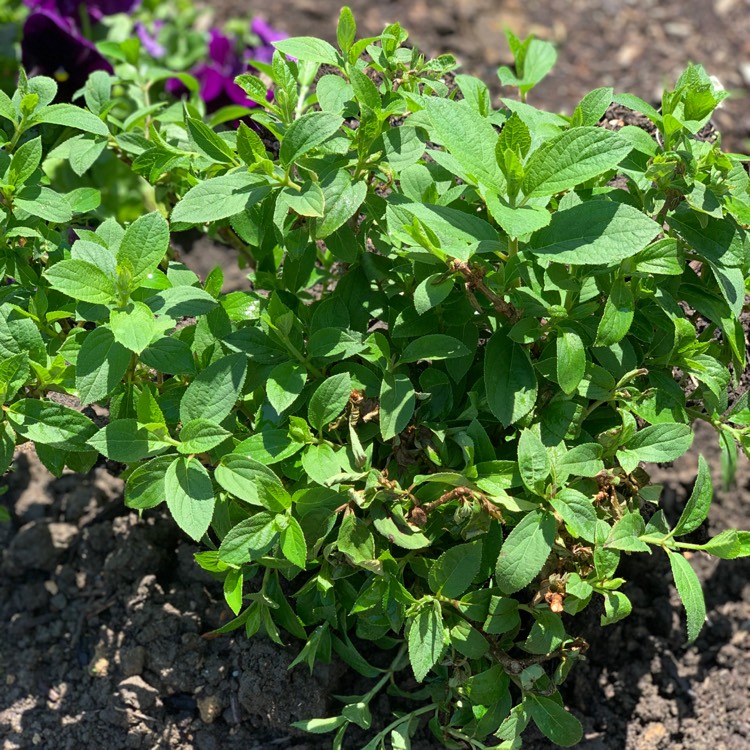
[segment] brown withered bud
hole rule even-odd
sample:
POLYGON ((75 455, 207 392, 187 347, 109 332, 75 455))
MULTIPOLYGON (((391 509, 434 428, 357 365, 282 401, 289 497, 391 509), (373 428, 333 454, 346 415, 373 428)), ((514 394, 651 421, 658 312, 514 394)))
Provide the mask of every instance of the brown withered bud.
POLYGON ((545 594, 545 600, 552 612, 558 614, 562 613, 564 610, 563 597, 560 593, 549 591, 545 594))
POLYGON ((424 528, 426 525, 428 520, 427 515, 424 510, 418 506, 414 506, 411 510, 409 514, 409 521, 419 528, 424 528))

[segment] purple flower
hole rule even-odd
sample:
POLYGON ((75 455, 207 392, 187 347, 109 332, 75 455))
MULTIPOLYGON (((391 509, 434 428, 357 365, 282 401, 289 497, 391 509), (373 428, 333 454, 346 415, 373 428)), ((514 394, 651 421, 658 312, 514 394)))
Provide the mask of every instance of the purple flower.
POLYGON ((271 63, 275 49, 272 45, 272 42, 282 40, 288 38, 288 35, 273 28, 264 20, 256 16, 251 23, 251 31, 260 39, 262 44, 258 47, 248 50, 250 59, 258 60, 260 62, 271 63))
MULTIPOLYGON (((217 29, 212 29, 210 33, 207 61, 193 68, 190 72, 200 83, 200 96, 206 104, 208 112, 213 112, 225 106, 234 105, 253 107, 259 106, 247 97, 244 91, 233 82, 238 75, 253 70, 248 60, 255 60, 270 63, 274 52, 271 42, 287 38, 287 35, 274 29, 261 19, 257 18, 252 21, 251 30, 261 40, 261 46, 245 49, 243 54, 238 53, 236 42, 217 29)), ((186 92, 185 86, 176 79, 170 79, 166 87, 170 93, 179 96, 186 92)), ((272 94, 269 90, 268 99, 272 100, 272 94)))
POLYGON ((80 21, 80 9, 83 4, 91 19, 97 21, 105 16, 120 13, 128 13, 140 4, 140 0, 24 0, 24 4, 33 10, 42 10, 55 13, 60 16, 71 19, 78 25, 80 21))
MULTIPOLYGON (((151 34, 148 30, 145 25, 140 22, 136 22, 135 27, 135 31, 143 47, 149 55, 157 59, 164 57, 167 51, 162 45, 158 43, 156 36, 151 34)), ((163 22, 157 20, 154 24, 155 35, 163 25, 163 22)))
MULTIPOLYGON (((208 61, 200 64, 190 71, 200 84, 200 96, 206 104, 208 113, 233 104, 249 107, 258 106, 247 98, 243 90, 234 83, 234 77, 246 71, 246 66, 240 58, 231 39, 216 29, 212 29, 210 33, 208 56, 208 61)), ((186 89, 176 78, 167 82, 167 90, 178 96, 185 93, 186 89)))
POLYGON ((107 60, 99 53, 94 44, 80 35, 71 21, 50 10, 41 9, 30 13, 24 25, 21 47, 22 63, 29 76, 44 75, 55 79, 58 84, 57 101, 70 101, 74 93, 84 85, 89 75, 96 70, 103 70, 112 73, 113 69, 107 60))

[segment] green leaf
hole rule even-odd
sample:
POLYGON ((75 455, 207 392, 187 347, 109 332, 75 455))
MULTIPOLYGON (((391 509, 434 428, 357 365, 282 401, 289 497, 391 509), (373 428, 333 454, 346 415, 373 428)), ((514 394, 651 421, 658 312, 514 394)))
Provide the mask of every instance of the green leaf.
MULTIPOLYGON (((241 121, 237 134, 237 149, 240 156, 247 164, 252 164, 261 159, 267 158, 265 147, 258 134, 241 121)), ((258 92, 260 98, 266 101, 266 87, 261 82, 262 93, 258 92)))
POLYGON ((633 320, 635 307, 633 294, 629 284, 621 278, 617 278, 613 283, 598 326, 594 346, 611 347, 625 337, 630 329, 633 320))
POLYGON ((235 616, 239 614, 242 608, 243 596, 244 575, 242 569, 229 569, 223 583, 223 591, 225 600, 235 616))
POLYGON ((532 145, 532 138, 528 127, 517 113, 513 112, 504 125, 500 133, 495 155, 502 155, 506 150, 510 150, 516 153, 522 159, 526 157, 532 145))
POLYGON ((70 139, 71 144, 70 148, 69 163, 74 172, 80 177, 92 166, 107 147, 107 141, 105 138, 80 135, 70 139))
POLYGON ((61 103, 46 106, 36 112, 32 119, 33 124, 46 123, 66 126, 101 136, 110 136, 109 130, 104 122, 98 117, 83 109, 72 104, 61 103))
POLYGON ((552 138, 531 154, 525 166, 525 175, 522 188, 525 195, 531 197, 544 197, 568 190, 578 185, 613 169, 632 149, 632 145, 625 139, 613 132, 599 127, 574 127, 552 138))
POLYGON ((155 507, 166 500, 165 477, 167 470, 174 460, 174 456, 159 456, 138 467, 128 476, 124 496, 125 505, 130 508, 142 510, 155 507))
POLYGON ((733 529, 729 529, 722 532, 700 548, 710 554, 721 559, 733 559, 750 556, 750 532, 746 531, 738 531, 733 529))
POLYGON ((510 533, 503 543, 496 565, 495 574, 498 585, 502 592, 508 594, 515 593, 529 584, 540 572, 550 553, 557 529, 554 516, 550 513, 540 511, 528 512, 510 533))
POLYGON ((636 433, 616 454, 621 466, 629 473, 633 471, 640 462, 665 462, 674 460, 684 454, 691 446, 693 439, 692 429, 688 425, 672 423, 650 425, 636 433))
POLYGON ((187 117, 185 121, 190 138, 200 152, 209 159, 218 163, 231 164, 235 164, 237 160, 236 156, 226 141, 222 138, 207 125, 200 120, 189 117, 187 117))
POLYGON ((454 286, 454 279, 450 277, 444 279, 444 274, 433 274, 418 285, 414 293, 414 306, 420 316, 426 312, 439 304, 448 297, 454 286))
POLYGON ((41 162, 42 156, 42 150, 41 137, 39 136, 22 144, 15 152, 12 157, 8 173, 8 179, 11 185, 17 186, 22 185, 35 171, 41 162))
POLYGON ((533 654, 548 654, 555 651, 567 638, 564 625, 559 615, 549 610, 534 611, 534 622, 528 636, 523 645, 523 649, 533 654))
POLYGON ((309 112, 293 122, 284 134, 281 143, 279 155, 282 165, 287 166, 295 162, 302 156, 323 143, 336 133, 343 123, 343 118, 330 112, 309 112))
POLYGON ((606 548, 627 551, 651 552, 649 546, 639 538, 645 533, 645 524, 641 516, 638 512, 629 512, 624 515, 614 524, 606 541, 606 548))
POLYGON ((101 326, 90 332, 84 339, 77 357, 75 381, 81 403, 88 404, 105 399, 122 380, 130 364, 132 355, 126 348, 116 341, 113 332, 107 327, 101 326))
POLYGON ((214 476, 221 487, 234 496, 251 505, 264 507, 273 512, 281 512, 287 509, 291 504, 291 498, 278 477, 273 471, 262 464, 246 456, 234 454, 228 454, 222 458, 221 462, 216 468, 214 476))
POLYGON ((551 472, 551 464, 547 450, 536 432, 525 428, 520 434, 518 442, 518 467, 524 484, 533 494, 544 495, 545 481, 551 472))
POLYGON ((52 287, 74 299, 95 304, 109 304, 115 295, 114 281, 96 266, 81 260, 70 259, 60 261, 46 270, 44 274, 52 287))
POLYGON ((695 572, 683 555, 667 550, 677 590, 685 608, 687 617, 687 624, 688 644, 692 643, 697 639, 706 618, 706 606, 700 582, 695 572))
POLYGON ((47 362, 47 353, 45 345, 39 330, 32 320, 24 316, 17 310, 8 305, 0 304, 0 357, 9 358, 19 354, 27 354, 30 359, 43 364, 47 362))
POLYGON ((115 341, 138 355, 149 346, 154 336, 162 330, 157 323, 153 312, 143 302, 133 302, 126 309, 113 310, 110 316, 110 327, 115 341))
POLYGON ((346 55, 351 48, 356 37, 356 24, 354 16, 351 10, 348 6, 343 6, 340 12, 337 28, 337 41, 340 49, 346 55))
POLYGON ((186 285, 183 285, 165 289, 146 299, 146 303, 153 312, 161 316, 168 316, 174 320, 178 320, 185 317, 197 317, 205 315, 218 306, 217 301, 207 292, 200 288, 186 285))
POLYGON ((536 725, 543 734, 554 743, 563 747, 572 747, 578 745, 583 737, 583 729, 579 720, 565 709, 559 702, 547 697, 531 694, 527 694, 524 700, 524 706, 536 725))
POLYGON ((262 464, 269 465, 282 461, 294 455, 304 447, 302 443, 296 441, 289 437, 287 430, 275 430, 271 429, 259 432, 243 441, 235 447, 233 453, 250 457, 262 464))
MULTIPOLYGON (((7 421, 3 421, 0 425, 0 476, 3 476, 12 464, 16 445, 15 434, 11 426, 7 421)), ((0 512, 0 521, 6 520, 10 520, 10 514, 4 506, 0 506, 7 512, 7 516, 3 518, 0 512)))
POLYGON ((363 563, 371 563, 375 558, 375 541, 368 524, 353 513, 347 513, 342 519, 336 543, 338 550, 345 555, 354 566, 363 563))
POLYGON ((489 192, 484 197, 489 213, 506 233, 511 237, 518 237, 530 234, 546 226, 551 222, 552 215, 548 209, 544 207, 531 205, 511 206, 505 199, 489 192))
POLYGON ((327 718, 318 718, 293 722, 291 726, 298 729, 315 734, 323 734, 333 731, 348 722, 344 716, 338 716, 327 718))
POLYGON ((604 626, 613 624, 627 617, 632 612, 632 604, 626 595, 618 591, 601 591, 604 597, 604 602, 605 612, 600 617, 600 625, 604 626))
POLYGON ((341 472, 341 464, 339 458, 330 445, 326 443, 322 443, 318 445, 311 445, 307 447, 302 457, 302 466, 309 479, 326 487, 333 477, 341 472))
POLYGON ((194 419, 203 418, 219 423, 231 412, 241 393, 245 378, 247 363, 246 357, 241 354, 234 354, 217 360, 200 373, 187 388, 180 402, 180 419, 184 424, 194 419))
POLYGON ((505 34, 514 57, 516 73, 511 72, 508 67, 502 66, 496 71, 503 85, 517 86, 522 94, 527 93, 545 77, 555 65, 557 58, 556 48, 549 42, 537 39, 531 36, 522 42, 507 28, 505 34))
POLYGON ((441 334, 428 334, 410 342, 405 348, 400 358, 401 363, 416 362, 420 360, 440 360, 457 358, 471 354, 470 350, 459 340, 453 337, 441 334))
POLYGON ((308 341, 308 355, 314 358, 343 360, 362 352, 366 347, 362 342, 361 335, 356 332, 337 328, 328 327, 314 331, 308 341))
POLYGON ((303 391, 307 378, 307 371, 301 363, 286 362, 273 368, 268 377, 266 384, 266 392, 269 403, 279 415, 291 407, 303 391))
POLYGON ((469 587, 479 571, 482 557, 482 544, 480 539, 472 542, 455 546, 443 553, 432 565, 429 572, 428 581, 431 590, 435 593, 453 599, 459 598, 469 587))
POLYGON ((299 568, 304 569, 306 565, 307 555, 307 547, 303 531, 298 521, 292 515, 287 517, 288 525, 281 531, 280 538, 280 542, 282 553, 287 559, 299 568))
POLYGON ((283 191, 283 199, 290 208, 298 214, 302 216, 315 217, 321 217, 324 215, 325 201, 325 197, 321 187, 319 185, 308 180, 303 185, 300 192, 288 188, 283 191))
POLYGON ((73 213, 70 205, 62 195, 49 188, 31 184, 23 187, 16 193, 13 199, 13 204, 16 209, 21 209, 34 216, 49 222, 59 224, 71 222, 73 213))
POLYGON ((388 373, 383 376, 380 393, 380 432, 383 440, 390 440, 406 428, 414 412, 416 398, 413 386, 409 378, 404 374, 399 373, 395 375, 388 373))
POLYGON ((315 62, 335 66, 339 66, 339 57, 334 47, 324 40, 305 36, 301 36, 272 42, 274 47, 286 56, 309 62, 315 62))
POLYGON ((88 444, 94 449, 111 460, 128 464, 137 462, 148 456, 161 451, 170 446, 170 444, 151 432, 147 426, 139 424, 135 419, 127 418, 111 422, 97 432, 88 440, 88 444))
POLYGON ((612 101, 614 94, 614 90, 610 87, 604 87, 593 90, 584 96, 574 111, 571 120, 572 127, 585 126, 594 126, 599 122, 606 112, 612 101))
POLYGON ((189 345, 179 339, 168 336, 163 336, 141 352, 140 361, 145 365, 161 373, 180 375, 186 374, 191 376, 195 371, 195 365, 189 345))
POLYGON ((505 179, 496 162, 495 151, 498 136, 489 119, 484 117, 467 103, 436 97, 429 97, 422 100, 429 114, 432 125, 431 133, 436 141, 440 142, 460 164, 468 176, 480 183, 500 193, 504 193, 505 179))
POLYGON ((698 475, 689 499, 673 531, 673 536, 680 536, 691 533, 701 525, 708 515, 713 496, 713 487, 708 466, 703 456, 699 454, 698 463, 698 475))
POLYGON ((489 650, 489 644, 487 640, 478 630, 465 620, 460 620, 457 624, 452 627, 450 631, 450 638, 451 644, 458 652, 467 657, 473 659, 479 659, 486 655, 489 650))
POLYGON ((328 378, 321 383, 311 397, 308 407, 308 417, 310 425, 317 430, 321 430, 329 423, 336 419, 346 406, 349 400, 352 390, 352 382, 350 373, 343 372, 328 378))
POLYGON ((390 516, 386 514, 385 510, 381 507, 373 508, 372 514, 374 519, 374 524, 375 528, 382 537, 392 543, 404 549, 421 549, 430 546, 430 539, 422 533, 416 531, 402 522, 398 523, 390 516))
POLYGON ((575 536, 589 542, 595 542, 597 515, 591 498, 572 488, 563 488, 554 497, 550 499, 550 503, 555 511, 562 519, 571 533, 575 536))
POLYGON ((26 381, 30 373, 29 364, 29 357, 27 352, 23 351, 10 356, 4 355, 4 359, 0 360, 0 404, 9 403, 26 381))
POLYGON ((351 178, 347 171, 342 169, 331 173, 320 182, 323 190, 325 210, 324 217, 314 222, 314 239, 324 239, 340 228, 355 215, 366 198, 368 190, 367 183, 363 180, 352 182, 351 178))
POLYGON ((93 422, 79 412, 56 403, 37 399, 23 399, 11 405, 6 414, 8 420, 20 436, 35 443, 50 446, 63 451, 88 451, 87 442, 97 430, 93 422))
POLYGON ((223 442, 233 434, 214 422, 203 418, 198 418, 190 421, 183 425, 179 435, 181 443, 176 447, 181 454, 194 454, 209 451, 223 442))
POLYGON ((584 376, 586 368, 586 350, 580 335, 574 330, 567 328, 563 328, 559 331, 556 341, 556 352, 557 356, 556 367, 556 373, 559 385, 566 395, 570 395, 576 392, 580 383, 584 376))
POLYGON ((213 516, 215 500, 211 479, 207 471, 197 459, 181 457, 175 460, 166 471, 165 480, 165 489, 168 508, 178 526, 194 540, 199 541, 208 530, 213 516))
POLYGON ((16 124, 16 113, 11 99, 5 92, 0 90, 0 116, 16 124))
POLYGON ((165 219, 157 212, 153 212, 138 218, 126 229, 116 256, 118 266, 126 269, 130 276, 130 288, 134 289, 156 268, 166 255, 169 245, 169 228, 165 219))
POLYGON ((279 534, 276 528, 275 518, 272 514, 262 510, 250 518, 240 522, 227 533, 222 542, 219 549, 219 558, 226 563, 239 566, 259 558, 271 549, 276 542, 279 534))
POLYGON ((576 265, 608 265, 632 256, 642 250, 660 231, 660 226, 641 211, 626 204, 602 201, 590 201, 554 213, 549 225, 533 234, 526 249, 530 253, 547 257, 554 262, 576 265))
POLYGON ((421 607, 416 616, 409 620, 408 645, 409 659, 417 682, 422 682, 441 656, 445 646, 445 630, 442 618, 441 605, 436 601, 432 601, 421 607))
POLYGON ((537 392, 537 382, 535 373, 526 349, 514 342, 502 331, 496 331, 485 346, 484 378, 489 408, 505 427, 516 422, 525 416, 535 407, 537 392))
POLYGON ((189 190, 172 210, 171 221, 192 224, 213 222, 238 214, 257 203, 269 194, 270 189, 264 177, 244 171, 238 171, 205 180, 189 190))

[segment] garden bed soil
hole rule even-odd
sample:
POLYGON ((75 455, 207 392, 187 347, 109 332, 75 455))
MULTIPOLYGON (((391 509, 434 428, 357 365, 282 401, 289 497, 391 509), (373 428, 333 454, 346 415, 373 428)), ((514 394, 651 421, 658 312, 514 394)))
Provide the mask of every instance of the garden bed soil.
MULTIPOLYGON (((2 502, 13 512, 12 523, 0 525, 0 750, 85 748, 321 750, 331 742, 287 729, 291 721, 324 715, 334 707, 331 694, 365 692, 369 682, 334 663, 310 674, 305 667, 287 668, 301 644, 282 649, 261 637, 204 637, 230 617, 219 584, 193 564, 194 545, 186 541, 163 511, 148 511, 140 518, 122 505, 122 484, 103 463, 89 475, 52 478, 29 451, 20 451, 2 502)), ((587 750, 737 750, 750 745, 750 560, 716 561, 698 552, 691 559, 705 587, 709 617, 698 643, 686 649, 684 622, 666 560, 658 555, 626 558, 623 569, 634 612, 622 622, 600 631, 594 609, 570 622, 592 645, 562 690, 566 703, 583 722, 587 750)), ((569 111, 587 90, 605 84, 651 99, 689 60, 702 62, 730 88, 744 86, 750 60, 750 16, 741 13, 741 0, 719 0, 713 3, 575 1, 554 5, 537 1, 452 0, 373 3, 351 0, 362 34, 377 33, 386 22, 398 20, 411 32, 413 43, 430 52, 457 51, 466 71, 494 81, 496 65, 510 62, 501 32, 506 25, 521 35, 531 31, 560 44, 560 61, 553 76, 532 93, 532 104, 569 111)), ((338 3, 322 0, 255 0, 252 7, 292 34, 318 34, 333 41, 338 3)), ((719 461, 715 435, 707 428, 697 430, 694 450, 667 469, 654 469, 653 480, 665 482, 667 512, 676 519, 695 479, 698 451, 707 456, 718 485, 719 461)), ((717 492, 709 523, 712 535, 728 527, 749 527, 750 464, 742 460, 734 488, 717 492)), ((184 259, 203 276, 215 263, 225 266, 231 287, 244 287, 247 282, 224 251, 205 241, 193 243, 186 239, 184 259)), ((750 131, 750 117, 740 101, 731 102, 715 117, 726 147, 740 151, 750 131)), ((388 722, 392 704, 384 695, 374 705, 376 722, 388 722)), ((229 0, 214 2, 219 13, 246 12, 248 6, 229 0)), ((531 732, 524 748, 546 750, 553 745, 531 732)), ((414 750, 438 747, 423 733, 414 750)), ((362 743, 353 737, 346 749, 358 750, 362 743)))

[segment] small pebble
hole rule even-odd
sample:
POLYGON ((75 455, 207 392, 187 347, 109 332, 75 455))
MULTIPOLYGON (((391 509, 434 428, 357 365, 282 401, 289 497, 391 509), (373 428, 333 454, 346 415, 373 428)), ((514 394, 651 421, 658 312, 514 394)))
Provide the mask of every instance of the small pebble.
POLYGON ((213 723, 215 719, 221 715, 222 709, 221 701, 214 695, 207 695, 197 699, 197 703, 201 719, 204 723, 209 724, 213 723))
POLYGON ((44 582, 44 587, 49 594, 54 597, 58 594, 59 590, 57 583, 53 580, 48 580, 44 582))

